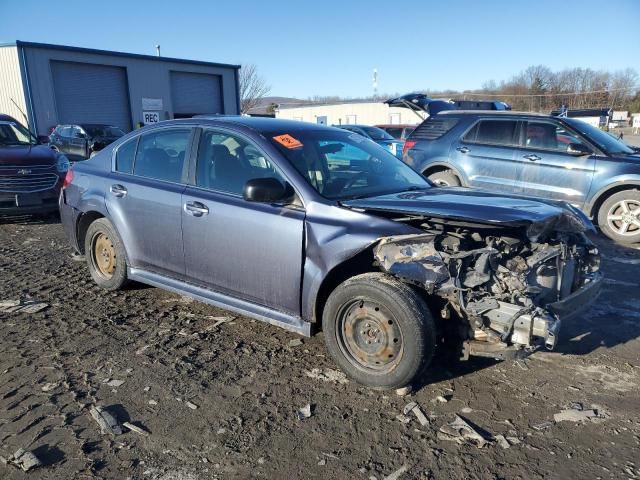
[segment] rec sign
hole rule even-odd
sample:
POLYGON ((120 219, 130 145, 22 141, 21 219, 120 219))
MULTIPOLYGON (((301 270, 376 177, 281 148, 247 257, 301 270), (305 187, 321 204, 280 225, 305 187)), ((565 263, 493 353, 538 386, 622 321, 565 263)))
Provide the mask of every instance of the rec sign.
POLYGON ((160 117, 159 112, 143 112, 143 122, 145 125, 150 124, 152 124, 160 122, 160 117))

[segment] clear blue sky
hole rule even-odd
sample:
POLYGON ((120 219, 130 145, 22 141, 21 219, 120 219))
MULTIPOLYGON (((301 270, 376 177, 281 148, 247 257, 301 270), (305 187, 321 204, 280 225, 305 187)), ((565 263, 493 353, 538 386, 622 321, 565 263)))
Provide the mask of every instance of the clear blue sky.
POLYGON ((529 65, 544 64, 555 70, 570 67, 616 70, 631 67, 640 72, 640 0, 461 0, 343 1, 215 0, 208 1, 170 0, 47 1, 23 0, 0 0, 0 42, 19 40, 42 42, 138 53, 155 54, 154 44, 160 43, 165 56, 231 63, 255 63, 272 88, 272 95, 303 97, 319 95, 364 96, 372 93, 371 77, 373 68, 379 69, 379 92, 406 92, 421 89, 462 89, 479 87, 486 81, 507 79, 529 65))

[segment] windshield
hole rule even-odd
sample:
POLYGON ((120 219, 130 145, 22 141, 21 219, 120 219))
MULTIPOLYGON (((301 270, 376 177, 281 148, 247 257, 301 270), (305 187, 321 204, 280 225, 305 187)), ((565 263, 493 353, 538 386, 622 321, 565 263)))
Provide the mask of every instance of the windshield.
POLYGON ((609 155, 622 154, 632 154, 635 152, 622 142, 603 131, 583 121, 573 118, 565 118, 564 121, 595 144, 602 150, 609 155))
POLYGON ((24 126, 11 122, 0 122, 0 145, 33 145, 37 144, 37 140, 24 126))
POLYGON ((328 199, 343 200, 430 188, 427 180, 376 143, 359 135, 345 131, 321 130, 303 130, 289 133, 275 132, 264 134, 282 154, 319 193, 328 199))
POLYGON ((362 126, 360 127, 372 140, 394 140, 394 137, 381 128, 375 127, 362 126))
POLYGON ((120 137, 126 134, 120 129, 116 127, 103 125, 84 125, 83 128, 88 134, 91 137, 120 137))

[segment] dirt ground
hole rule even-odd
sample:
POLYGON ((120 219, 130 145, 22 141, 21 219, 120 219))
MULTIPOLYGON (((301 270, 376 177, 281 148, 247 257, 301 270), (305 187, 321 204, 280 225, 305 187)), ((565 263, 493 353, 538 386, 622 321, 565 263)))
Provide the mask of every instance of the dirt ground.
POLYGON ((37 313, 0 312, 0 455, 5 461, 20 448, 32 451, 45 465, 25 472, 10 464, 0 463, 0 479, 81 479, 92 478, 185 480, 204 479, 442 479, 640 478, 640 251, 615 246, 599 237, 608 282, 599 300, 584 316, 563 325, 561 340, 555 352, 540 352, 521 362, 474 361, 455 364, 438 357, 421 385, 411 396, 401 397, 392 392, 376 392, 344 380, 325 351, 322 333, 297 345, 297 336, 272 326, 241 317, 226 318, 230 313, 157 289, 138 286, 120 293, 104 293, 93 284, 82 259, 74 258, 57 220, 6 220, 0 224, 0 300, 45 301, 49 307, 37 313), (505 435, 513 443, 507 450, 495 442, 481 448, 438 438, 438 429, 453 420, 458 413, 488 436, 505 435), (129 430, 119 435, 102 434, 89 409, 94 405, 105 407, 121 422, 128 421, 150 433, 147 437, 129 430), (553 422, 553 415, 564 408, 580 408, 597 410, 597 417, 583 422, 553 422), (423 427, 412 413, 398 418, 409 401, 416 401, 430 422, 423 427), (312 417, 299 420, 297 410, 310 403, 312 417))

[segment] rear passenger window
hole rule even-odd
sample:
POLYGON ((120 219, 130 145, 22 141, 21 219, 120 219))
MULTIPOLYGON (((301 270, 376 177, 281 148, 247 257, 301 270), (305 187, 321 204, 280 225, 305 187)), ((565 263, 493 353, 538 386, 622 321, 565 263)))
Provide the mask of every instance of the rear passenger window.
POLYGON ((138 141, 137 137, 133 139, 118 147, 116 155, 116 163, 115 167, 116 171, 123 173, 132 173, 133 162, 136 150, 136 146, 138 141))
POLYGON ((190 129, 168 129, 157 132, 147 134, 140 137, 135 159, 134 174, 145 177, 177 183, 181 182, 185 156, 189 141, 190 129))
POLYGON ((516 145, 515 134, 517 126, 517 121, 501 120, 481 120, 464 136, 464 141, 474 143, 480 143, 496 145, 516 145))

